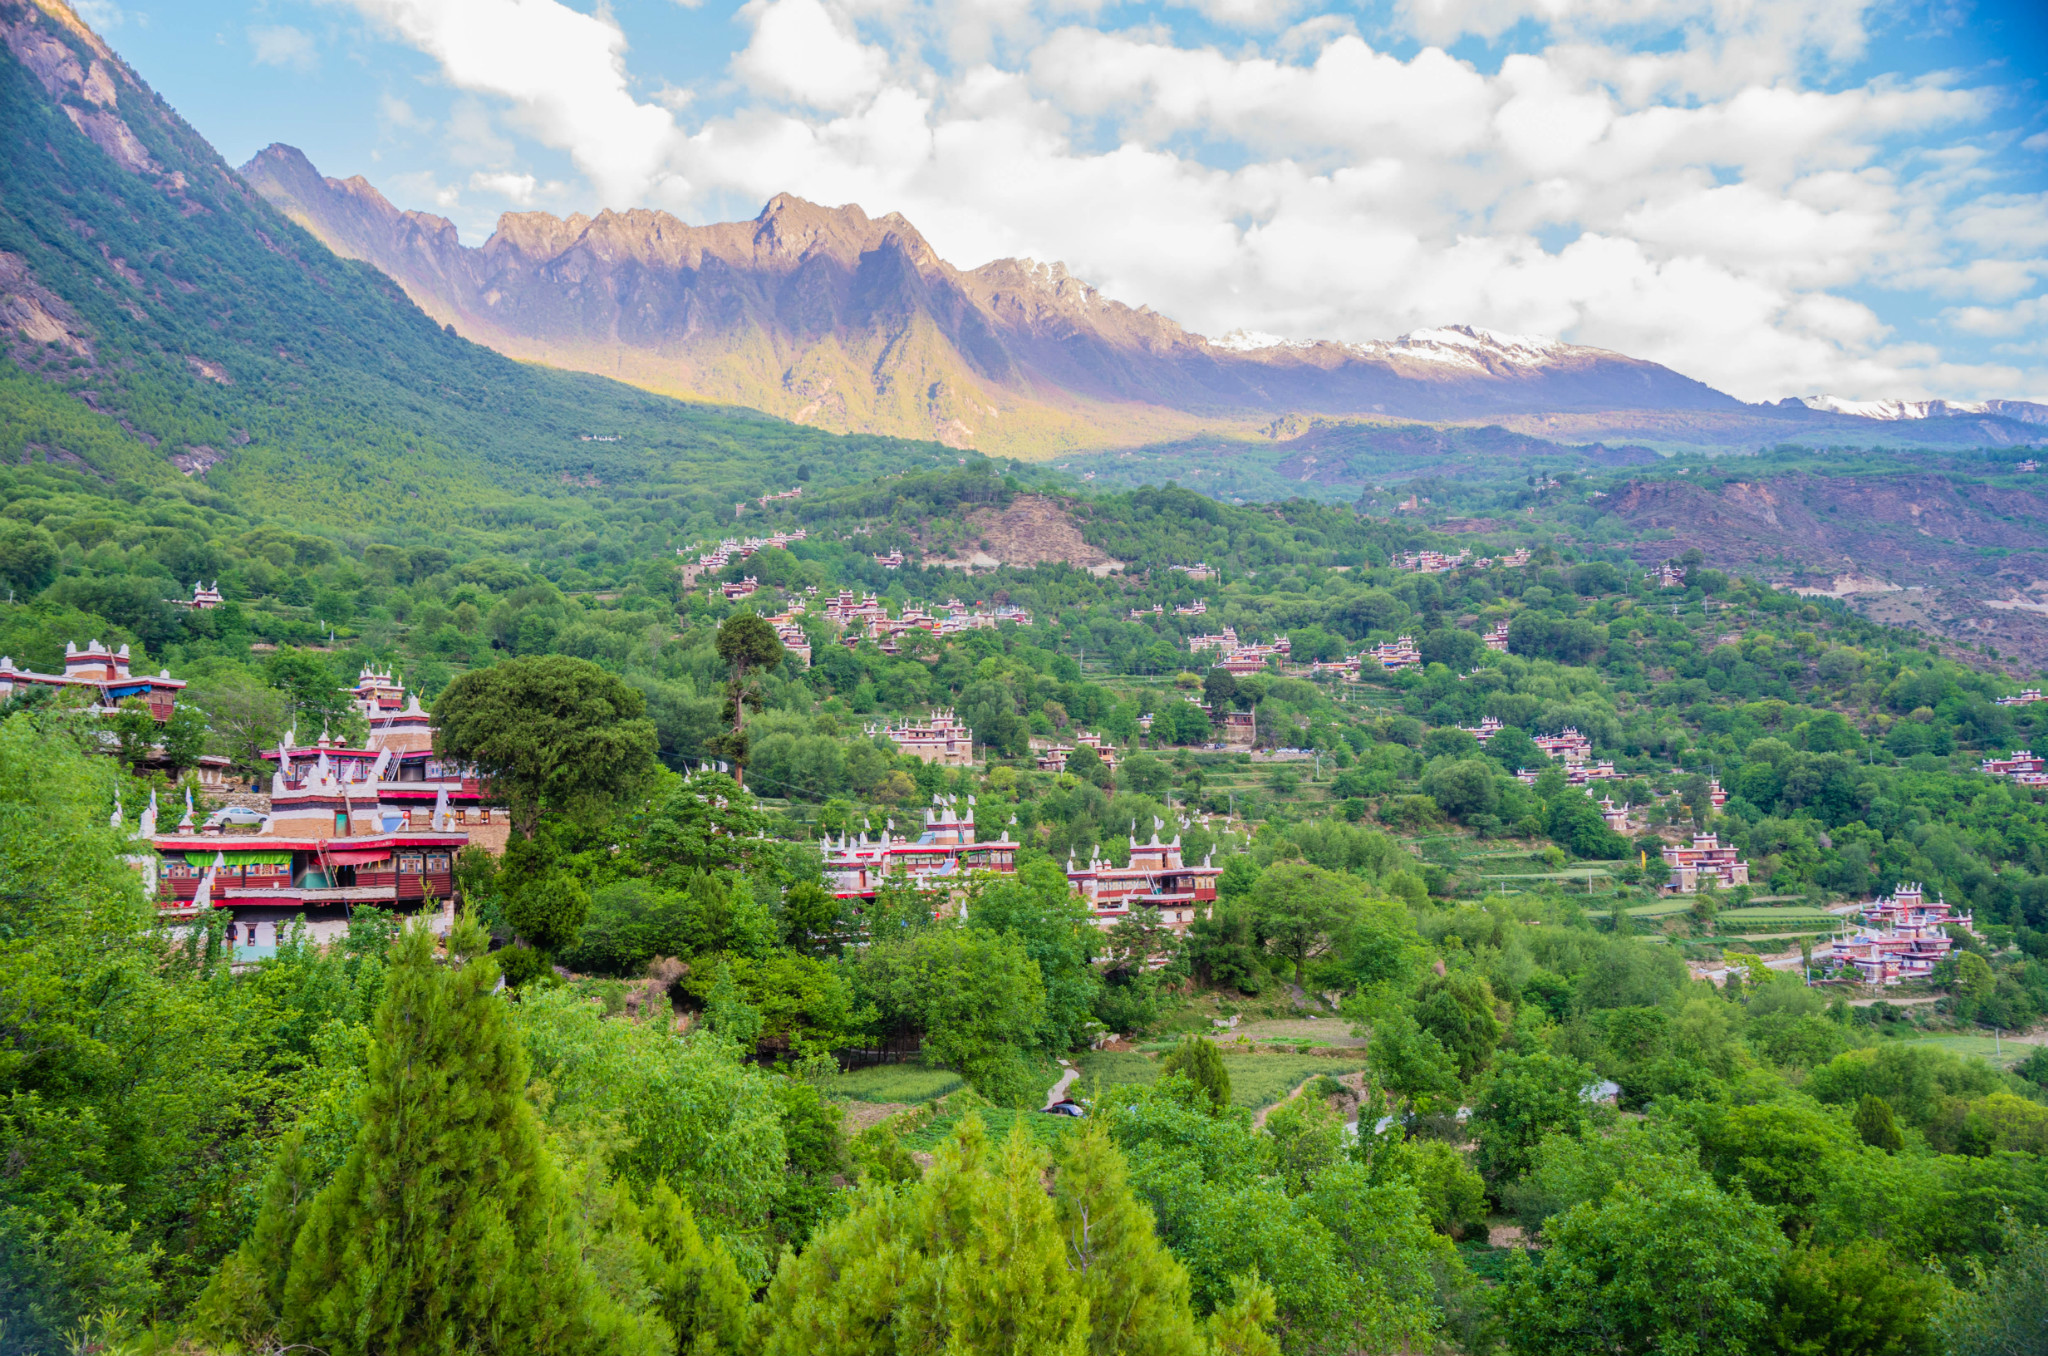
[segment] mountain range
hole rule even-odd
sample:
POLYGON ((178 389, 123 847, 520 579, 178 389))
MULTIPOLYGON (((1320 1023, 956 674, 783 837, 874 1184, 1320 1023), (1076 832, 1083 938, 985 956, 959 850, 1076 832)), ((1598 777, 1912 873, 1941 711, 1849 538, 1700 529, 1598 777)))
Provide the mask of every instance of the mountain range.
POLYGON ((1112 300, 1056 263, 1006 258, 965 270, 946 262, 908 220, 776 194, 752 221, 692 226, 665 212, 640 209, 559 218, 545 213, 507 213, 482 246, 465 246, 447 218, 396 208, 364 178, 326 178, 294 147, 270 145, 240 171, 258 193, 337 252, 370 263, 396 280, 426 313, 509 356, 610 375, 665 394, 738 403, 832 430, 883 433, 1024 456, 1147 445, 1207 434, 1254 436, 1278 415, 1350 419, 1366 423, 1497 423, 1537 437, 1557 433, 1556 416, 1586 437, 1733 446, 1870 429, 1871 422, 1968 418, 1967 424, 1916 428, 1919 439, 2031 443, 2048 423, 2048 405, 1851 402, 1824 396, 1755 407, 1656 363, 1592 347, 1452 325, 1371 343, 1305 342, 1241 333, 1208 339, 1149 309, 1112 300))
POLYGON ((310 526, 448 536, 485 520, 553 527, 563 516, 548 501, 589 493, 646 495, 666 518, 785 488, 805 465, 836 481, 934 461, 931 446, 838 437, 738 410, 670 399, 614 381, 517 362, 459 337, 423 313, 388 276, 335 254, 269 205, 61 0, 0 0, 0 459, 61 464, 139 495, 161 491, 216 505, 310 526))
POLYGON ((460 531, 487 506, 545 529, 545 500, 594 488, 706 511, 788 486, 806 466, 833 480, 934 463, 937 442, 1024 457, 1145 449, 1168 470, 1187 458, 1244 460, 1265 480, 1343 497, 1426 456, 1506 467, 1531 458, 1622 465, 1671 448, 1774 445, 2028 445, 2048 441, 2040 405, 1849 407, 1822 399, 1753 407, 1654 363, 1593 348, 1453 326, 1370 344, 1299 343, 1244 333, 1205 339, 1151 310, 1114 301, 1057 265, 1015 259, 955 269, 904 219, 776 195, 753 221, 693 227, 658 211, 508 215, 485 246, 466 248, 445 219, 396 209, 365 181, 326 179, 298 152, 274 145, 237 172, 60 0, 0 1, 0 354, 0 457, 68 463, 113 484, 206 483, 247 505, 310 524, 380 523, 426 533, 460 531))

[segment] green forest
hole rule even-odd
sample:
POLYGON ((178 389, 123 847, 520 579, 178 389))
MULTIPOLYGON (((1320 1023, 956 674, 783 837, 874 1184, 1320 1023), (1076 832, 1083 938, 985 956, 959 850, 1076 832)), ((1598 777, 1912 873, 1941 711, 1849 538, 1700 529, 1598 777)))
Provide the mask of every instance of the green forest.
MULTIPOLYGON (((2041 788, 1979 766, 2048 739, 2014 665, 1680 553, 1667 587, 1570 454, 1461 434, 1459 475, 1305 499, 1256 458, 1221 497, 1105 473, 1100 483, 927 444, 841 437, 509 361, 435 326, 385 277, 335 256, 251 194, 201 138, 103 48, 0 0, 51 45, 0 53, 0 283, 10 320, 0 395, 0 656, 43 674, 95 639, 187 684, 165 725, 23 686, 0 707, 0 1353, 1024 1353, 1988 1356, 2041 1351, 2048 1273, 2048 807, 2041 788), (168 922, 145 893, 128 814, 213 755, 238 796, 263 788, 279 740, 365 735, 347 691, 365 666, 394 670, 433 709, 442 754, 476 763, 510 821, 503 853, 462 852, 452 912, 355 909, 335 936, 296 926, 261 960, 234 959, 226 909, 168 922), (868 898, 829 887, 823 840, 913 834, 927 813, 963 813, 1016 846, 1012 871, 887 880, 868 898), (1931 974, 1867 989, 1824 965, 1857 905, 1915 882, 1963 914, 1931 974), (1179 931, 1141 908, 1103 928, 1068 882, 1068 863, 1122 866, 1157 833, 1218 870, 1215 901, 1179 931), (1020 500, 1122 568, 1047 559, 968 574, 923 563, 982 548, 1020 500), (823 613, 843 589, 887 612, 1009 609, 982 629, 849 637, 823 613), (1663 855, 1704 833, 1738 852, 1748 883, 1671 895, 1663 855), (880 730, 945 710, 974 730, 971 766, 920 762, 880 730), (1238 673, 1189 642, 1225 631, 1289 651, 1238 673), (1606 776, 1580 784, 1536 743, 1571 730, 1606 776), (1318 670, 1408 637, 1419 664, 1318 670), (1465 548, 1490 562, 1422 574, 1404 556, 1465 548), (1500 520, 1454 536, 1426 526, 1452 508, 1500 520), (782 539, 700 574, 721 540, 782 539), (797 611, 808 665, 765 619, 797 611)), ((1952 453, 1969 475, 2008 476, 2009 456, 1952 453)))
POLYGON ((197 739, 250 773, 286 727, 349 729, 344 687, 363 664, 394 667, 433 702, 445 742, 478 753, 530 825, 503 857, 463 857, 463 922, 447 937, 362 909, 341 945, 290 942, 259 966, 227 966, 211 930, 157 925, 106 819, 117 784, 165 773, 97 755, 93 727, 60 704, 26 702, 0 725, 0 853, 8 878, 4 1321, 9 1350, 497 1349, 958 1350, 1998 1352, 2040 1312, 2048 1243, 2048 1055, 2016 1037, 2048 1012, 2048 814, 2037 791, 1976 768, 2038 738, 2041 706, 1996 704, 2017 685, 1949 649, 1692 562, 1672 589, 1620 559, 1531 539, 1530 562, 1425 576, 1388 563, 1439 538, 1309 501, 1230 506, 1170 487, 1058 501, 1121 574, 1053 565, 976 575, 876 562, 892 546, 972 537, 972 514, 1046 487, 980 462, 829 488, 743 526, 807 535, 684 585, 680 565, 732 530, 720 521, 586 541, 506 530, 482 549, 354 546, 162 492, 135 499, 60 466, 6 470, 4 644, 19 663, 56 664, 66 638, 117 640, 189 681, 197 739), (847 903, 822 887, 820 836, 878 830, 971 798, 979 824, 1020 842, 1016 872, 847 903), (1850 903, 1916 880, 1975 918, 1935 977, 1883 992, 1803 982, 1850 903), (1099 931, 1063 875, 1069 859, 1122 863, 1156 823, 1222 868, 1219 902, 1182 936, 1141 917, 1099 931), (816 604, 844 587, 901 609, 953 599, 1023 608, 1029 624, 847 646, 816 604), (1660 850, 1704 829, 1741 849, 1751 885, 1666 898, 1660 850), (957 710, 987 754, 970 769, 920 763, 868 728, 937 709, 957 710), (1292 644, 1287 668, 1232 676, 1186 645, 1220 629, 1292 644), (572 690, 610 714, 539 758, 521 717, 572 690), (1307 666, 1410 634, 1426 663, 1352 682, 1307 666), (1533 740, 1578 729, 1615 777, 1575 788, 1533 740), (741 642, 792 602, 815 649, 812 664, 741 642), (1032 747, 1087 730, 1120 752, 1040 772, 1032 747), (165 603, 202 555, 230 602, 205 612, 165 603), (1223 709, 1254 713, 1256 748, 1216 748, 1223 709), (1079 1119, 1037 1112, 1064 1073, 1079 1119), (1616 834, 1593 798, 1636 808, 1616 834))

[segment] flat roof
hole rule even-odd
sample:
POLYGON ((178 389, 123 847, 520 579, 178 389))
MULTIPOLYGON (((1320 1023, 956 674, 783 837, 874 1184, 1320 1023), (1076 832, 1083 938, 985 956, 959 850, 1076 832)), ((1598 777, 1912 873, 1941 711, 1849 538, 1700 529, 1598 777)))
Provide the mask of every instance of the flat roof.
POLYGON ((214 849, 225 851, 292 850, 320 850, 357 851, 378 848, 465 846, 470 841, 467 834, 449 833, 415 833, 405 832, 335 838, 292 838, 268 835, 248 836, 207 835, 156 837, 150 841, 157 851, 187 852, 214 849))

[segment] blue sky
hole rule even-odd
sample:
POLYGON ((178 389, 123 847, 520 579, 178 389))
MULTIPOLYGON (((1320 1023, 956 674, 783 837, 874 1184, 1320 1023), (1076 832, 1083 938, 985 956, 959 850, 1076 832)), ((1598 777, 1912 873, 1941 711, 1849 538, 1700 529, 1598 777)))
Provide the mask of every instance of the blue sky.
POLYGON ((1656 359, 1751 400, 1827 392, 1855 398, 2048 398, 2048 5, 2038 0, 1406 0, 1331 8, 1305 0, 747 0, 182 0, 89 0, 80 11, 235 164, 274 140, 298 146, 328 175, 364 175, 399 206, 445 214, 477 245, 504 211, 660 207, 693 222, 749 217, 775 191, 907 216, 956 265, 1015 255, 1057 261, 1124 302, 1150 305, 1203 333, 1367 340, 1450 322, 1561 337, 1656 359))

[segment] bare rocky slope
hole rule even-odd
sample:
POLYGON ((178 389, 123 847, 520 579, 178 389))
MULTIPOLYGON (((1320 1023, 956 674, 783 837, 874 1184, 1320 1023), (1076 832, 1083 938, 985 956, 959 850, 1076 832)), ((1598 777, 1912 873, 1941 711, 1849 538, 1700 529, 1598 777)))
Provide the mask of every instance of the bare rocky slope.
POLYGON ((1603 503, 1603 509, 1650 537, 1630 548, 1646 565, 1697 546, 1711 563, 1814 594, 1837 598, 1876 620, 1911 626, 1960 641, 1986 641, 2032 668, 2048 662, 2048 490, 2021 490, 1937 473, 1837 476, 1801 472, 1707 487, 1658 479, 1633 483, 1603 503))
POLYGON ((650 209, 584 215, 508 214, 482 247, 464 247, 445 218, 397 210, 366 180, 324 178, 298 150, 276 144, 241 170, 259 193, 338 252, 371 263, 397 280, 423 309, 464 334, 513 355, 605 374, 668 393, 747 403, 794 420, 846 431, 887 432, 1026 456, 1159 441, 1204 429, 1253 427, 1294 412, 1409 420, 1466 420, 1551 411, 1675 410, 1740 413, 1741 402, 1656 364, 1593 348, 1450 327, 1375 344, 1289 343, 1235 335, 1213 342, 1148 309, 1114 302, 1058 265, 1006 258, 966 271, 943 261, 910 222, 895 214, 871 219, 856 205, 827 209, 786 194, 773 197, 754 221, 695 226, 650 209))

